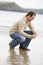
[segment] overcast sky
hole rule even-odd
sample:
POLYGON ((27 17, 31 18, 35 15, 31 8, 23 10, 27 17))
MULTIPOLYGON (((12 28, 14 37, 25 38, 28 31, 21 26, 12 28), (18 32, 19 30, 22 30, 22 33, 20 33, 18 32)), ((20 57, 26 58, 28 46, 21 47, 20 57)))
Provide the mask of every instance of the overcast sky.
POLYGON ((32 8, 39 9, 43 9, 43 0, 0 0, 0 2, 15 2, 23 8, 32 8))

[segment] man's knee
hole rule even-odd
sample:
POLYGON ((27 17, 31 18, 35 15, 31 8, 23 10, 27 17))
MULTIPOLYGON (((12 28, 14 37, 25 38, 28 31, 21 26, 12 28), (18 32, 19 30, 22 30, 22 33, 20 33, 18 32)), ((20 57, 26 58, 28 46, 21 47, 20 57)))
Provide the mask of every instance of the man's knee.
POLYGON ((21 44, 22 43, 26 40, 26 37, 23 37, 19 39, 21 44))
POLYGON ((31 31, 24 31, 25 33, 33 35, 33 32, 31 31))
POLYGON ((31 30, 30 33, 32 36, 34 34, 31 30))

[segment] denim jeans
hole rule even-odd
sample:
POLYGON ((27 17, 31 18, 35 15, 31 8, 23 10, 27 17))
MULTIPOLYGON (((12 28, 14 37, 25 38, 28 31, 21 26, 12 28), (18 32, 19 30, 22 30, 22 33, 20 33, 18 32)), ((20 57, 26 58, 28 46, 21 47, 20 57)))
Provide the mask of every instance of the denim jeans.
MULTIPOLYGON (((29 44, 31 40, 30 38, 27 38, 21 35, 17 32, 16 32, 12 34, 10 34, 10 37, 13 39, 10 43, 10 44, 12 47, 16 47, 19 43, 20 45, 20 47, 24 47, 24 48, 28 47, 29 44)), ((33 35, 33 32, 31 31, 23 31, 28 34, 33 35)))

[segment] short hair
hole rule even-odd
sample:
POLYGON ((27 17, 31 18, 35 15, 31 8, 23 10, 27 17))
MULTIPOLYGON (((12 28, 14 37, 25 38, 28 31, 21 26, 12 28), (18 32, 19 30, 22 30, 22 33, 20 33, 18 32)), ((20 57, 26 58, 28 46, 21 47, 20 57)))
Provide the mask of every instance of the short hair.
POLYGON ((30 17, 34 15, 36 16, 36 13, 32 11, 31 11, 29 12, 28 12, 26 16, 30 15, 30 17))

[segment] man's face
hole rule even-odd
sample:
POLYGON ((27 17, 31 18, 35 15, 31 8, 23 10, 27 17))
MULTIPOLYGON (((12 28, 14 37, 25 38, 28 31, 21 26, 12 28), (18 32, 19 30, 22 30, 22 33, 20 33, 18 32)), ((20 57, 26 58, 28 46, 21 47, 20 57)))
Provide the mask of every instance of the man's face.
POLYGON ((35 19, 35 15, 31 16, 32 17, 29 16, 28 20, 31 21, 35 19))

